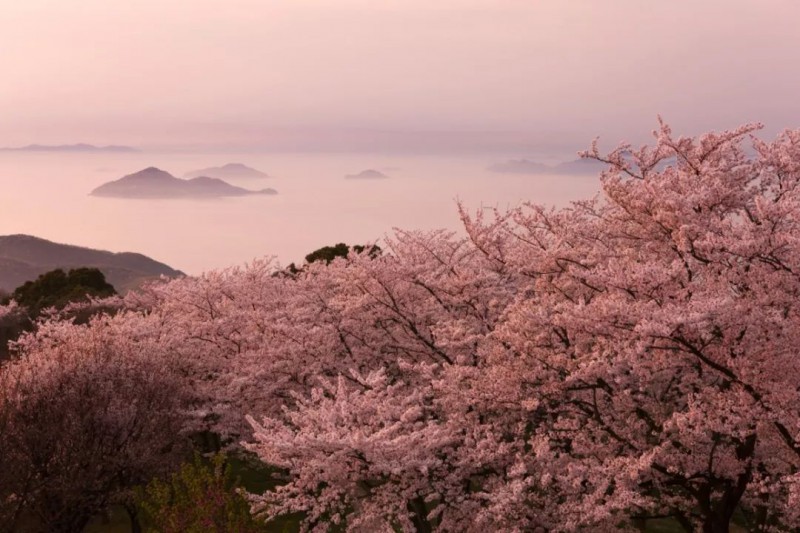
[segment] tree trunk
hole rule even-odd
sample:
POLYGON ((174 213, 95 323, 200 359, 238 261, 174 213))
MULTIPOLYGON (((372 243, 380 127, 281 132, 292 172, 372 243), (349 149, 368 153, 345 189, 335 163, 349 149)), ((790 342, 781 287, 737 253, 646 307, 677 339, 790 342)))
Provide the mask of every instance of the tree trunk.
POLYGON ((138 511, 134 504, 129 503, 124 506, 129 518, 130 522, 130 529, 131 533, 142 533, 142 529, 138 517, 138 511))
POLYGON ((730 529, 730 520, 716 517, 704 522, 703 531, 705 533, 729 533, 730 529))
MULTIPOLYGON (((729 533, 731 519, 752 477, 753 463, 748 463, 744 471, 737 479, 735 485, 728 487, 716 505, 711 506, 710 511, 706 516, 703 527, 704 533, 729 533)), ((749 460, 754 453, 756 442, 756 434, 747 437, 736 449, 737 458, 743 461, 749 460)))
POLYGON ((408 510, 412 513, 412 521, 415 527, 416 533, 432 533, 433 530, 431 525, 427 518, 428 511, 424 499, 420 496, 417 497, 407 503, 408 510))
POLYGON ((639 517, 632 517, 631 522, 632 526, 642 533, 646 531, 647 525, 647 519, 639 517))

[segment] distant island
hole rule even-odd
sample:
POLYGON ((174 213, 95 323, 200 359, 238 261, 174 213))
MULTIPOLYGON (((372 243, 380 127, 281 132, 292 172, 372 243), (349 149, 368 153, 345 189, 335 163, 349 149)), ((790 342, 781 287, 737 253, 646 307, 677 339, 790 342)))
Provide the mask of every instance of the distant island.
POLYGON ((90 152, 103 152, 128 153, 139 152, 139 150, 133 147, 112 145, 102 146, 98 146, 82 143, 67 145, 45 145, 33 144, 21 147, 0 148, 3 151, 49 152, 79 152, 83 153, 90 152))
POLYGON ((385 179, 389 177, 382 172, 372 169, 368 169, 356 174, 350 174, 345 176, 345 179, 359 179, 364 180, 381 179, 385 179))
POLYGON ((95 267, 101 270, 108 281, 122 294, 128 290, 141 286, 145 281, 157 279, 161 276, 174 277, 183 276, 182 272, 141 254, 127 252, 117 253, 52 242, 44 239, 28 235, 15 235, 0 236, 0 290, 10 291, 28 281, 34 280, 40 275, 57 268, 95 267))
POLYGON ((275 189, 250 190, 234 186, 220 179, 202 176, 187 180, 177 178, 166 172, 154 167, 150 167, 141 171, 127 175, 117 180, 106 183, 93 190, 89 195, 103 197, 111 197, 133 199, 191 199, 228 197, 252 195, 273 195, 278 193, 275 189))
POLYGON ((240 163, 230 163, 217 167, 213 167, 192 171, 184 174, 184 178, 208 177, 222 179, 241 178, 270 178, 268 174, 240 163))
POLYGON ((608 167, 608 165, 593 159, 583 158, 576 160, 562 163, 552 166, 525 159, 512 160, 492 165, 488 168, 491 171, 499 173, 533 174, 538 175, 597 175, 608 167))

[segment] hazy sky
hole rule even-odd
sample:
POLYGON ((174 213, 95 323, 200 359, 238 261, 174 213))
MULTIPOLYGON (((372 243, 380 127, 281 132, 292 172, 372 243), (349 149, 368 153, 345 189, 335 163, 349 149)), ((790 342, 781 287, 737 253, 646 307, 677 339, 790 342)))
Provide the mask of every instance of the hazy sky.
POLYGON ((654 127, 657 112, 687 134, 758 120, 767 123, 768 133, 800 125, 800 30, 800 2, 794 0, 95 0, 0 0, 0 145, 73 142, 122 143, 148 146, 202 143, 341 148, 434 140, 441 135, 460 145, 540 143, 545 149, 582 147, 597 133, 610 141, 639 138, 654 127))

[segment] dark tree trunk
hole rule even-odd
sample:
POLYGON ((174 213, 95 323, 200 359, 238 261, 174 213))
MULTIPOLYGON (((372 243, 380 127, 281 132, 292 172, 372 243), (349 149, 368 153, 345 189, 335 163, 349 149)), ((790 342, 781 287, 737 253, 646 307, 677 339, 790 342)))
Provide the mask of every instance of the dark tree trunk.
POLYGON ((134 505, 129 503, 124 506, 129 518, 130 523, 131 533, 142 533, 142 529, 139 520, 138 515, 138 511, 134 505))
POLYGON ((712 519, 705 522, 703 526, 703 533, 729 533, 730 524, 728 520, 716 520, 712 519))
POLYGON ((408 509, 412 514, 412 521, 415 527, 416 533, 432 533, 433 530, 431 525, 427 518, 428 511, 424 500, 420 495, 412 500, 409 501, 407 505, 408 509))
MULTIPOLYGON (((703 527, 703 533, 729 533, 731 519, 745 492, 752 477, 753 464, 748 464, 745 470, 738 478, 735 485, 728 486, 719 501, 714 505, 708 508, 703 527)), ((744 461, 749 460, 754 453, 756 442, 756 435, 750 435, 736 448, 737 458, 744 461)))

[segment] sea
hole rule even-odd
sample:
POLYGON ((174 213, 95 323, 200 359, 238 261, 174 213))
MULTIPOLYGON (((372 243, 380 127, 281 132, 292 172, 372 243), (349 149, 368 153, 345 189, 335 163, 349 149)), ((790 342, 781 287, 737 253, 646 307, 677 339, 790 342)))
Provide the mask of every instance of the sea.
POLYGON ((488 167, 511 157, 495 155, 408 155, 317 153, 212 153, 147 151, 132 153, 82 153, 5 151, 0 153, 0 235, 28 234, 58 242, 118 252, 136 251, 192 275, 246 263, 256 258, 271 257, 284 266, 291 262, 301 263, 306 254, 325 245, 376 243, 380 245, 397 228, 404 230, 448 229, 463 234, 456 202, 460 202, 470 211, 498 208, 505 211, 527 201, 556 207, 597 194, 600 184, 597 176, 531 175, 492 172, 488 167), (232 162, 241 163, 270 174, 270 178, 227 179, 234 185, 250 189, 275 188, 279 194, 203 200, 141 200, 94 197, 88 194, 97 186, 153 165, 181 178, 186 172, 232 162), (344 179, 367 169, 382 171, 386 179, 344 179))

